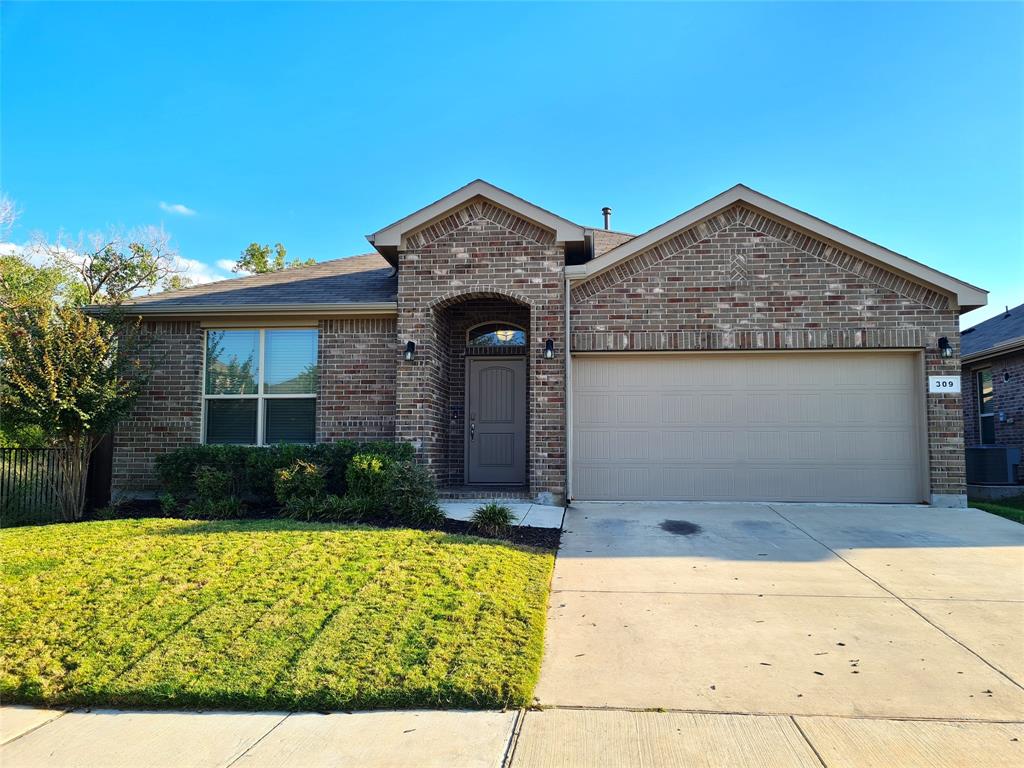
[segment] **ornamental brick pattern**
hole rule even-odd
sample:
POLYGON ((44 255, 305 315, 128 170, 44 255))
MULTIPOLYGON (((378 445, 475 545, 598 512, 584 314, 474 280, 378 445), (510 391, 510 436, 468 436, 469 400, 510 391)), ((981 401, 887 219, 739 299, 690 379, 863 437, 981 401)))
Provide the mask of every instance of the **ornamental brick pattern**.
MULTIPOLYGON (((942 359, 936 348, 937 337, 946 336, 957 353, 959 349, 958 312, 948 307, 948 298, 742 206, 734 206, 573 288, 571 306, 573 351, 656 351, 895 348, 924 350, 926 375, 959 374, 959 358, 942 359)), ((926 400, 931 494, 964 494, 964 464, 960 397, 927 395, 926 378, 920 383, 926 400)))
POLYGON ((394 318, 346 318, 319 320, 319 379, 316 434, 318 442, 333 442, 344 439, 373 440, 395 438, 396 322, 394 318))
MULTIPOLYGON (((978 421, 978 407, 977 372, 990 367, 992 375, 995 416, 994 420, 995 444, 1003 446, 1024 447, 1024 351, 1012 354, 964 365, 962 381, 965 443, 968 447, 980 445, 980 429, 978 421), (1005 413, 1006 421, 999 421, 999 412, 1005 413)), ((1018 482, 1024 483, 1024 463, 1018 469, 1018 482)))
POLYGON ((500 301, 510 310, 517 305, 528 315, 528 481, 531 492, 563 499, 566 469, 564 406, 563 270, 564 250, 554 242, 554 234, 482 200, 475 200, 437 222, 406 237, 404 249, 399 253, 398 348, 410 339, 417 344, 416 361, 398 363, 396 397, 396 436, 417 443, 419 457, 441 481, 452 476, 450 407, 454 400, 451 382, 461 363, 452 356, 452 309, 463 302, 484 299, 500 301), (554 360, 543 359, 543 339, 555 338, 557 354, 554 360))
POLYGON ((154 458, 161 453, 200 442, 202 395, 203 332, 198 321, 155 321, 144 323, 144 329, 149 341, 143 346, 140 360, 150 373, 132 412, 119 426, 114 436, 112 484, 115 494, 151 492, 158 487, 154 458))

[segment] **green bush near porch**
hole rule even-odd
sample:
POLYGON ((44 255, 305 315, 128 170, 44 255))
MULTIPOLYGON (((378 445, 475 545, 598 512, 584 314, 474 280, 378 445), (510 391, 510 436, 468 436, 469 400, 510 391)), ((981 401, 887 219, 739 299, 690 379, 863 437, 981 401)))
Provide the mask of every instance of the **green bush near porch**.
POLYGON ((346 473, 353 457, 360 453, 370 453, 398 461, 410 461, 415 457, 412 444, 397 442, 369 442, 341 441, 311 445, 285 444, 266 447, 223 445, 195 445, 164 453, 157 457, 156 464, 162 491, 171 494, 180 501, 188 501, 197 497, 196 476, 200 468, 208 468, 227 473, 229 486, 226 493, 258 506, 275 505, 275 481, 278 470, 291 468, 299 460, 322 466, 325 471, 325 492, 343 497, 347 489, 346 473))
POLYGON ((143 519, 106 521, 0 531, 0 697, 6 703, 99 706, 329 710, 432 707, 496 708, 529 704, 541 661, 545 608, 554 555, 488 540, 406 529, 372 529, 277 520, 227 522, 143 519))

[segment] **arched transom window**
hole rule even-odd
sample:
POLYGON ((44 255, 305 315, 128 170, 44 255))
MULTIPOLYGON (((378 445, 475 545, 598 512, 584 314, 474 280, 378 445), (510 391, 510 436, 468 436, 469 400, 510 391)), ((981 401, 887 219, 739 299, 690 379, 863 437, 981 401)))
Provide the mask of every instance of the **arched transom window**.
POLYGON ((526 333, 523 328, 509 323, 495 323, 491 322, 475 326, 467 331, 467 347, 481 349, 505 349, 526 347, 526 333))

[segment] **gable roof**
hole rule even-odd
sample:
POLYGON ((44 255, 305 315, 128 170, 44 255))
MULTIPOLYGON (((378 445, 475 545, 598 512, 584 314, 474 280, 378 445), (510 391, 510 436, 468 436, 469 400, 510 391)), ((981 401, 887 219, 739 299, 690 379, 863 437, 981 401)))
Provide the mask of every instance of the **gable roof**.
POLYGON ((738 203, 745 204, 821 239, 861 255, 869 260, 919 283, 933 287, 955 299, 962 312, 987 304, 987 291, 952 277, 855 235, 747 187, 739 184, 713 198, 579 266, 567 267, 566 272, 573 280, 584 281, 604 272, 621 262, 647 250, 661 242, 709 217, 738 203))
POLYGON ((961 360, 968 361, 1024 349, 1024 303, 961 332, 961 360))
MULTIPOLYGON (((325 261, 306 266, 291 267, 280 271, 239 277, 136 298, 123 304, 124 310, 143 315, 178 315, 243 314, 257 311, 286 313, 335 312, 379 310, 385 312, 396 312, 397 279, 394 269, 377 253, 361 255, 325 261)), ((91 307, 86 311, 103 312, 105 307, 91 307)))
POLYGON ((401 247, 404 236, 442 217, 449 212, 462 206, 477 197, 481 197, 523 218, 539 224, 555 233, 555 241, 560 243, 583 241, 586 231, 583 227, 514 195, 483 180, 477 179, 432 203, 382 229, 366 236, 375 249, 392 264, 397 265, 397 251, 401 247))

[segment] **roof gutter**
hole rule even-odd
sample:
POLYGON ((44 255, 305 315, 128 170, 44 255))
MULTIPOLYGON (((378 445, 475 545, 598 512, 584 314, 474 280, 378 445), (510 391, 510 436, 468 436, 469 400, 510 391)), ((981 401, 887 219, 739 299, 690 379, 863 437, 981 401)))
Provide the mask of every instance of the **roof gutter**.
POLYGON ((1014 338, 1004 341, 989 348, 981 351, 961 356, 961 363, 970 363, 988 359, 1019 351, 1024 351, 1024 336, 1014 338))
POLYGON ((272 314, 276 315, 319 316, 342 316, 391 315, 397 314, 397 302, 355 303, 281 304, 254 304, 230 306, 220 305, 178 305, 152 306, 127 304, 116 307, 105 305, 95 305, 82 308, 84 312, 91 315, 104 315, 116 310, 126 315, 137 316, 179 317, 242 316, 272 314))

